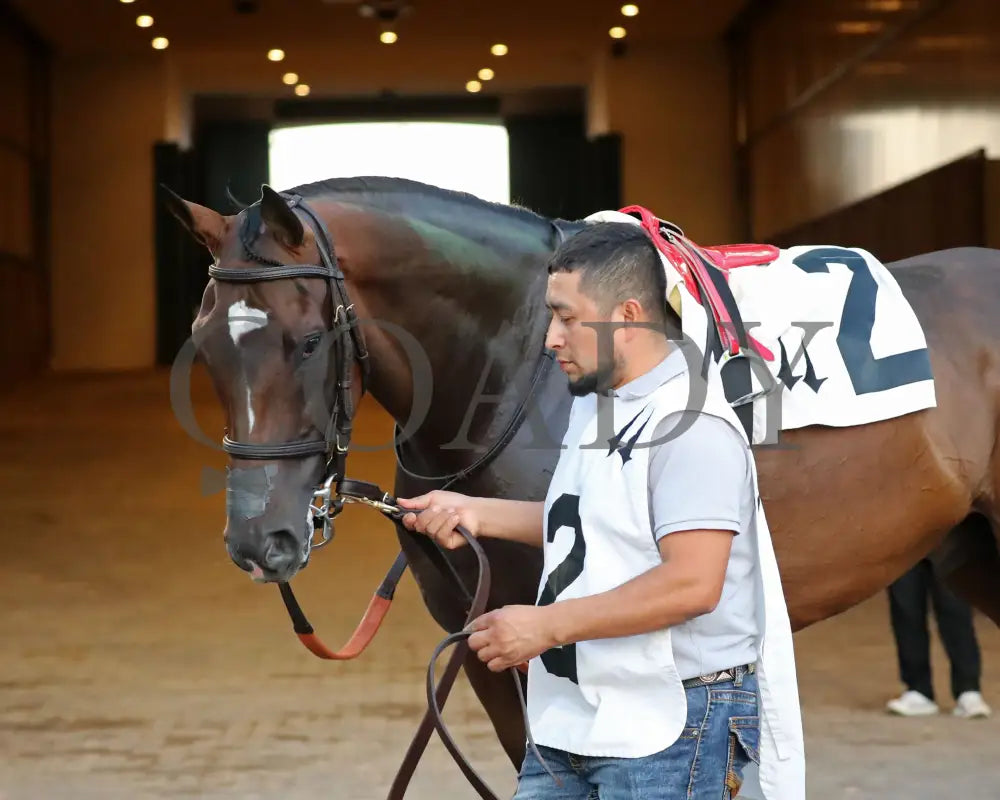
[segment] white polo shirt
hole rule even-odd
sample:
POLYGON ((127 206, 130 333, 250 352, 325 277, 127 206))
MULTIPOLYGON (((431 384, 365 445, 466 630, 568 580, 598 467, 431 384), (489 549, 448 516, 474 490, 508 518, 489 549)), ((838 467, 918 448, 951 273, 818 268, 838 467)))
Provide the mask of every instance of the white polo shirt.
POLYGON ((758 492, 755 467, 740 423, 726 400, 716 372, 706 384, 689 372, 679 350, 649 373, 609 396, 588 395, 574 399, 560 456, 548 488, 544 513, 543 568, 536 603, 541 605, 605 593, 662 564, 656 538, 689 528, 721 528, 735 532, 721 603, 715 611, 681 625, 637 635, 583 641, 549 650, 528 662, 528 720, 536 742, 577 755, 634 758, 660 752, 675 742, 685 726, 687 702, 682 679, 742 663, 757 663, 761 720, 760 787, 766 800, 802 800, 804 796, 803 744, 790 626, 770 537, 758 492), (699 393, 697 426, 656 447, 656 431, 669 430, 699 393))
MULTIPOLYGON (((752 526, 755 501, 750 450, 730 424, 721 418, 695 411, 670 413, 656 427, 650 449, 648 476, 650 529, 656 542, 673 532, 698 529, 730 530, 735 533, 720 601, 713 611, 672 628, 672 646, 677 669, 682 680, 756 661, 757 599, 754 584, 755 533, 752 526)), ((617 397, 642 398, 662 384, 686 370, 686 363, 681 352, 675 351, 653 369, 613 392, 617 397)))

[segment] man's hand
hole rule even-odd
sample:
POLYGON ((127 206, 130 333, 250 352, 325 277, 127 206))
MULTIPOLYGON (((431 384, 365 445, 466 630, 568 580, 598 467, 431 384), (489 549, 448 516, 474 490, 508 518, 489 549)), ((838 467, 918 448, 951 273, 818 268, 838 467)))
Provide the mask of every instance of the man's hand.
POLYGON ((558 644, 551 629, 550 620, 551 607, 541 607, 521 605, 510 605, 484 614, 471 622, 466 630, 476 631, 467 639, 469 646, 492 672, 500 672, 524 663, 558 644))
POLYGON ((406 513, 400 521, 407 529, 425 534, 446 549, 454 549, 466 545, 466 540, 456 529, 458 525, 463 525, 474 537, 479 535, 480 522, 476 498, 453 492, 435 490, 426 494, 412 498, 397 498, 397 502, 401 507, 417 513, 406 513))

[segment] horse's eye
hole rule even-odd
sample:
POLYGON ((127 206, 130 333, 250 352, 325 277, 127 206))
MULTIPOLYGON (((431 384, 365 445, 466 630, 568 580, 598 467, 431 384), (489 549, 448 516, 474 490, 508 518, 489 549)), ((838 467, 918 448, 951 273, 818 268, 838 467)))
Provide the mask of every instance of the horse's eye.
POLYGON ((303 343, 302 354, 303 358, 307 358, 314 354, 317 351, 322 340, 322 334, 317 334, 307 338, 303 343))

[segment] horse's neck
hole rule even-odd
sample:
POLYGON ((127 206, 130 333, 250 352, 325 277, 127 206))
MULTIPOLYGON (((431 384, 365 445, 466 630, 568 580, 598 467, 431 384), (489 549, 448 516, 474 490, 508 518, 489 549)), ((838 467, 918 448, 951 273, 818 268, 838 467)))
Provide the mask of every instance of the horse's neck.
POLYGON ((380 217, 372 243, 374 252, 355 259, 353 278, 369 324, 364 327, 371 365, 370 393, 412 437, 406 451, 419 462, 412 466, 422 471, 449 471, 466 466, 479 455, 471 446, 489 446, 495 433, 494 418, 508 416, 528 387, 530 373, 541 354, 547 317, 544 312, 545 264, 554 244, 555 229, 544 219, 522 221, 479 209, 455 208, 453 218, 462 224, 445 228, 440 220, 380 217), (482 228, 475 227, 476 216, 482 217, 482 228))

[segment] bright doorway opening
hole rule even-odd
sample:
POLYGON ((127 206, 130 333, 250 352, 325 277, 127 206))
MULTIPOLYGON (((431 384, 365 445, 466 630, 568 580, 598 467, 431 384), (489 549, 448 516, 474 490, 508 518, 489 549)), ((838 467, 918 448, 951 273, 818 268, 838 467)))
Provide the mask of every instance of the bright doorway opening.
POLYGON ((270 185, 279 190, 330 178, 379 175, 411 179, 448 189, 467 192, 488 201, 509 204, 510 197, 508 135, 505 126, 498 124, 451 122, 399 122, 340 123, 278 128, 270 133, 270 185))

